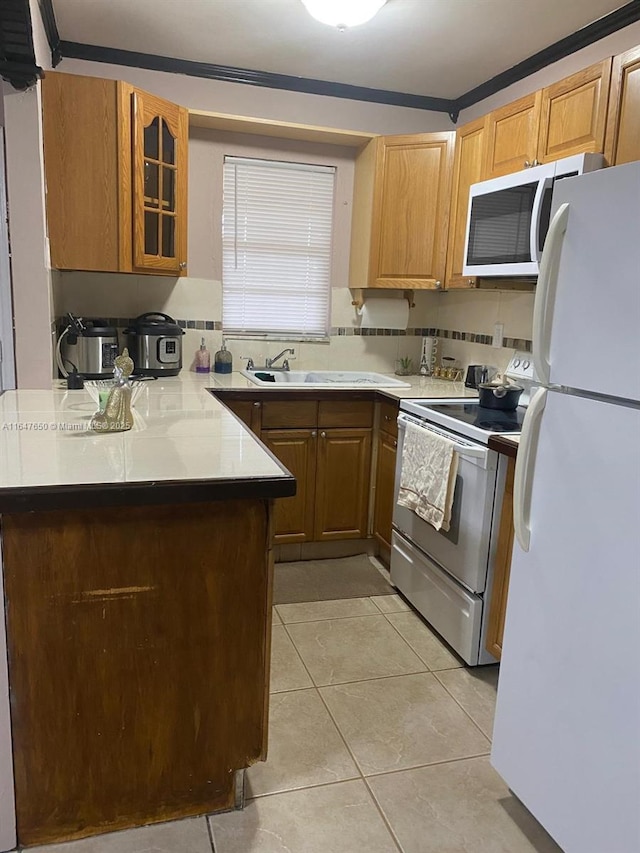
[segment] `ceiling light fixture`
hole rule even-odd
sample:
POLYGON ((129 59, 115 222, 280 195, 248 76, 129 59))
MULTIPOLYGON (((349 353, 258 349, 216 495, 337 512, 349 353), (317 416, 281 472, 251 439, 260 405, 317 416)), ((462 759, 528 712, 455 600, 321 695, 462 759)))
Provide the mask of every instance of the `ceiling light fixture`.
POLYGON ((341 29, 361 25, 372 19, 388 0, 301 0, 311 16, 322 23, 341 29))

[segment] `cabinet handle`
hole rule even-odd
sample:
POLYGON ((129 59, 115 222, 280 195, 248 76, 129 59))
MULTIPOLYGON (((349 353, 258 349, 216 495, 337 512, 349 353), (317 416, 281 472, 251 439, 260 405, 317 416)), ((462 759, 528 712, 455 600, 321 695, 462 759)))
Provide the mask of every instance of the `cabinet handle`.
POLYGON ((388 415, 384 415, 384 420, 388 422, 392 420, 392 418, 388 415))
POLYGON ((435 287, 436 289, 440 289, 442 285, 442 283, 440 280, 436 280, 435 283, 435 287))
POLYGON ((541 165, 540 160, 539 162, 537 158, 533 160, 532 166, 535 167, 541 165))
POLYGON ((183 261, 179 263, 179 269, 182 270, 186 269, 187 263, 184 261, 183 261))
POLYGON ((393 443, 393 447, 396 448, 397 448, 397 440, 394 440, 393 443))
POLYGON ((317 438, 317 430, 313 430, 311 433, 311 437, 315 438, 316 436, 317 438))
POLYGON ((259 408, 261 407, 261 403, 259 402, 254 402, 253 405, 254 407, 259 408))
POLYGON ((326 438, 326 432, 322 431, 320 435, 321 435, 321 438, 326 438))
POLYGON ((525 160, 524 163, 524 168, 529 168, 533 165, 532 164, 529 160, 525 160))

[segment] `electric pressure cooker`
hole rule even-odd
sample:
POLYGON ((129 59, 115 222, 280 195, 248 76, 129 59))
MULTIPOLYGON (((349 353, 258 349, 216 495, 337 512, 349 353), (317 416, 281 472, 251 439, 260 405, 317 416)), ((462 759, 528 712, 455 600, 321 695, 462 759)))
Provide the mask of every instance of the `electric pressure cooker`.
POLYGON ((139 375, 157 377, 178 375, 182 367, 182 338, 184 331, 169 315, 159 312, 148 312, 137 317, 124 332, 128 342, 129 353, 134 362, 134 374, 139 375))
POLYGON ((58 340, 57 355, 58 366, 63 377, 75 371, 88 379, 110 378, 113 374, 115 359, 119 352, 117 329, 104 319, 82 319, 70 313, 67 316, 67 324, 63 329, 58 340))

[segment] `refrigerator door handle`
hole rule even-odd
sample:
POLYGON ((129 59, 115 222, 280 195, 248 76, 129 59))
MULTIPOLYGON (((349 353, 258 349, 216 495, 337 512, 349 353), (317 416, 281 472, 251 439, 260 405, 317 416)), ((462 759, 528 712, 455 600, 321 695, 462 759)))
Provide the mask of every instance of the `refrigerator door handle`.
POLYGON ((540 263, 534 306, 532 345, 534 369, 541 384, 546 385, 550 384, 550 371, 549 352, 551 332, 551 324, 550 319, 554 301, 561 253, 567 227, 570 205, 564 202, 558 209, 551 223, 546 239, 540 263))
POLYGON ((540 423, 546 402, 547 390, 543 388, 538 388, 533 395, 524 419, 516 462, 514 481, 513 510, 515 535, 520 546, 526 553, 529 549, 531 532, 530 522, 531 492, 533 473, 540 423))

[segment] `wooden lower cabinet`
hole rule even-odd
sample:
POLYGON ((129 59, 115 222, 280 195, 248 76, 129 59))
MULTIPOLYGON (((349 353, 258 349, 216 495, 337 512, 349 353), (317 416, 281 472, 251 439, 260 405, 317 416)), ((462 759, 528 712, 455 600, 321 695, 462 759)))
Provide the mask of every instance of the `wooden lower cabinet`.
POLYGON ((315 540, 320 541, 367 537, 367 532, 371 455, 372 429, 329 429, 319 432, 316 477, 315 540))
POLYGON ((33 512, 3 516, 2 532, 18 839, 20 847, 70 840, 98 833, 234 808, 234 772, 266 757, 271 620, 271 505, 267 500, 248 499, 189 504, 33 512))
POLYGON ((228 400, 222 397, 225 404, 260 436, 261 440, 277 458, 297 479, 297 491, 294 497, 275 500, 274 544, 288 544, 367 537, 371 458, 371 442, 374 413, 374 400, 330 399, 296 399, 228 400))
POLYGON ((380 544, 390 551, 391 547, 391 539, 392 519, 394 503, 394 488, 397 446, 397 439, 391 434, 384 432, 380 432, 378 438, 375 492, 374 529, 374 535, 380 544))
POLYGON ((499 532, 498 544, 495 558, 493 583, 490 606, 489 621, 486 640, 486 650, 499 660, 501 656, 509 585, 511 562, 514 540, 513 507, 513 492, 515 468, 515 458, 509 458, 508 463, 499 532))
POLYGON ((259 436, 261 435, 261 410, 262 404, 256 401, 240 400, 229 400, 224 403, 239 419, 255 433, 259 436))
POLYGON ((314 537, 314 523, 317 431, 308 429, 286 429, 282 430, 263 430, 261 436, 262 441, 296 478, 297 484, 296 496, 278 499, 275 504, 274 540, 275 544, 312 541, 314 537))
POLYGON ((355 429, 298 430, 294 429, 263 430, 261 436, 263 442, 297 479, 297 492, 294 497, 279 499, 275 502, 274 543, 279 544, 359 538, 367 537, 372 429, 355 429))

